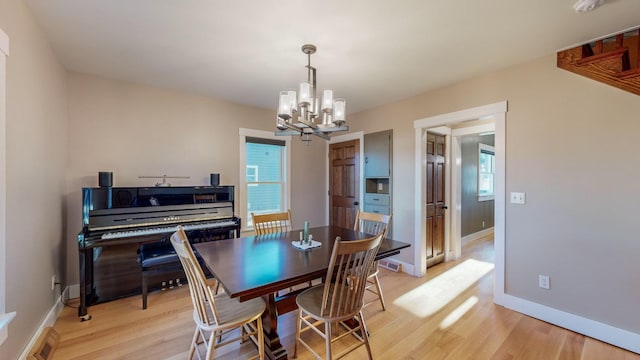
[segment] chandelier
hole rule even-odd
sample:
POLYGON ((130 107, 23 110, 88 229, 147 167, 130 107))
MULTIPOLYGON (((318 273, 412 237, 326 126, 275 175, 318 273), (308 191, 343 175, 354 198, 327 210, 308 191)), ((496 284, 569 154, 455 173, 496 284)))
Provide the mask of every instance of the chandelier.
POLYGON ((316 69, 310 65, 310 56, 316 52, 316 45, 304 44, 301 51, 308 56, 307 70, 308 74, 307 81, 300 83, 299 92, 293 91, 281 91, 279 95, 279 103, 276 122, 277 130, 275 135, 300 135, 303 141, 309 144, 311 134, 326 140, 330 140, 329 133, 340 131, 346 131, 350 128, 344 125, 346 120, 346 99, 333 99, 333 90, 323 90, 322 95, 322 103, 317 96, 316 83, 316 69))

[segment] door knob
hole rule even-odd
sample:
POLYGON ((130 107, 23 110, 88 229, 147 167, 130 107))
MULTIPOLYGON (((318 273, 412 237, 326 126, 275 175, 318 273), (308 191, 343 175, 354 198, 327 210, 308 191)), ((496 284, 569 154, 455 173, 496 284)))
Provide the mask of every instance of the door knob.
POLYGON ((444 210, 447 210, 448 208, 448 206, 444 205, 440 207, 444 210))
POLYGON ((353 204, 354 206, 358 206, 359 204, 359 202, 358 201, 354 201, 353 204))

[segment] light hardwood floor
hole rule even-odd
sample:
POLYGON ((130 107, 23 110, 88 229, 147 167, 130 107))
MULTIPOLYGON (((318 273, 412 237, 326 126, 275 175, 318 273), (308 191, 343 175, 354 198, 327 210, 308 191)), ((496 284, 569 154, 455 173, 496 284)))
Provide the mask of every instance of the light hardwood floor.
MULTIPOLYGON (((465 245, 463 259, 431 267, 426 278, 417 278, 404 274, 381 270, 380 278, 387 303, 387 311, 382 311, 378 303, 365 308, 364 314, 370 334, 372 352, 375 359, 628 359, 640 360, 639 355, 500 307, 493 304, 493 238, 484 238, 465 245)), ((54 356, 54 360, 90 359, 185 359, 193 331, 192 308, 187 286, 164 292, 157 292, 149 294, 149 309, 142 311, 140 296, 119 300, 90 307, 91 321, 80 323, 76 315, 76 309, 66 307, 54 326, 62 340, 54 356)), ((281 316, 279 326, 282 341, 291 357, 295 338, 295 311, 281 316)), ((236 359, 255 354, 255 347, 248 342, 242 345, 230 345, 216 353, 216 359, 236 359)), ((366 350, 362 347, 345 357, 350 360, 366 358, 366 350)), ((303 349, 299 349, 299 359, 311 359, 310 354, 303 349)), ((320 350, 324 347, 320 341, 311 342, 320 350)))

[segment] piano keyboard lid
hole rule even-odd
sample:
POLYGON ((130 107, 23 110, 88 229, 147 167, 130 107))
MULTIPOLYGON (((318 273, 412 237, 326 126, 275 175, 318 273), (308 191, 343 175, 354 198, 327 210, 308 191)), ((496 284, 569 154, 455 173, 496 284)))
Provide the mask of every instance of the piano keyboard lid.
POLYGON ((136 227, 165 225, 189 222, 204 221, 211 221, 221 219, 233 218, 233 204, 230 202, 221 202, 219 203, 211 203, 176 205, 143 207, 90 210, 88 228, 93 231, 136 227))

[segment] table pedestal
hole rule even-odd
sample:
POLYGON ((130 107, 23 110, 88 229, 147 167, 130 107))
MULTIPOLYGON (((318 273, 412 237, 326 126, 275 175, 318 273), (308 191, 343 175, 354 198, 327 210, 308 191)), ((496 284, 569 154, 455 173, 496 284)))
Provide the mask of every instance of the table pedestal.
POLYGON ((280 338, 277 332, 278 320, 278 316, 289 312, 297 310, 296 296, 307 288, 302 289, 290 292, 282 296, 276 296, 276 294, 269 294, 262 297, 267 305, 266 309, 262 317, 263 323, 265 347, 265 353, 266 357, 272 360, 279 360, 288 359, 287 354, 285 349, 280 342, 280 338))

